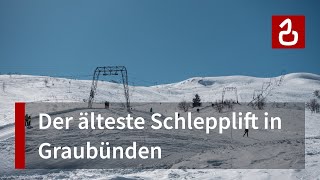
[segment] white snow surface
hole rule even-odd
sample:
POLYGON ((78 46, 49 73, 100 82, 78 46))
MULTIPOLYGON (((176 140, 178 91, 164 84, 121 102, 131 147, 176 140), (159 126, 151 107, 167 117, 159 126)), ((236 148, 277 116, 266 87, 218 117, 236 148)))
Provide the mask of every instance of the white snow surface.
MULTIPOLYGON (((314 114, 307 110, 305 115, 306 151, 306 168, 302 170, 289 170, 281 169, 277 170, 261 169, 222 169, 204 170, 200 169, 172 170, 84 170, 14 170, 14 103, 19 101, 28 102, 83 102, 88 100, 91 84, 91 80, 79 80, 41 76, 19 75, 0 75, 0 179, 103 179, 283 179, 320 179, 320 114, 314 114)), ((169 84, 146 87, 142 86, 130 86, 130 100, 133 102, 179 102, 183 100, 191 100, 197 92, 200 96, 203 102, 214 102, 221 99, 223 87, 236 87, 238 92, 238 97, 240 102, 247 102, 251 101, 254 90, 259 90, 264 89, 268 102, 306 102, 313 98, 313 90, 320 90, 320 76, 315 74, 305 73, 292 73, 281 77, 267 78, 260 78, 244 76, 202 77, 194 77, 181 82, 169 84)), ((104 81, 99 81, 95 100, 100 99, 101 101, 124 102, 123 85, 104 81)), ((225 99, 234 99, 234 92, 226 92, 225 99)))

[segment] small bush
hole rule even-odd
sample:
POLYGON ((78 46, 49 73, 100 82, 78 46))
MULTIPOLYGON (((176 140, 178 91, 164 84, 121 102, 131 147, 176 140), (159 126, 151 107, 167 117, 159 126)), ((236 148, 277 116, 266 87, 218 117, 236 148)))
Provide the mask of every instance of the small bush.
POLYGON ((230 99, 231 100, 225 100, 223 103, 224 107, 225 106, 230 110, 232 110, 234 105, 236 102, 234 100, 230 99))
POLYGON ((313 93, 314 96, 318 98, 320 98, 320 91, 319 90, 315 90, 313 93))
POLYGON ((190 104, 188 102, 184 101, 183 101, 179 103, 178 106, 179 109, 185 111, 183 112, 187 112, 190 106, 190 104))
POLYGON ((307 101, 306 107, 313 113, 319 113, 320 108, 320 104, 318 103, 316 99, 311 99, 308 103, 307 101))
POLYGON ((223 111, 224 107, 224 103, 221 101, 217 102, 215 102, 212 107, 218 112, 221 113, 223 111))

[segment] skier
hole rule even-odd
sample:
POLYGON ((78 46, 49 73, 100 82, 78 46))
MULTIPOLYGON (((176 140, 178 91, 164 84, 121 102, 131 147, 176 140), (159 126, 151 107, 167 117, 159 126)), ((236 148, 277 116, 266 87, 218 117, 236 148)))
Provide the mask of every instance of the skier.
POLYGON ((31 128, 32 128, 31 123, 31 116, 29 114, 28 119, 28 127, 31 128))
POLYGON ((25 116, 25 125, 27 128, 31 128, 31 116, 27 114, 25 116))
POLYGON ((105 101, 105 109, 109 109, 109 102, 107 101, 105 101))
POLYGON ((151 106, 150 111, 151 114, 153 112, 153 108, 151 106))
POLYGON ((248 136, 248 129, 245 129, 245 131, 243 137, 247 134, 247 138, 248 136))
POLYGON ((28 114, 26 114, 25 117, 25 125, 27 128, 28 124, 28 114))

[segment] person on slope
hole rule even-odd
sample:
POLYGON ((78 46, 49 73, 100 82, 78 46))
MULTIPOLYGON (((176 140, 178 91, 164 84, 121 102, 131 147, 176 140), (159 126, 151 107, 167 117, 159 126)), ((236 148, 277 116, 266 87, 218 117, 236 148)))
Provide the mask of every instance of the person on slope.
POLYGON ((25 116, 25 126, 29 128, 31 127, 31 116, 27 114, 25 116))
POLYGON ((248 131, 250 130, 246 129, 245 130, 243 136, 243 138, 246 134, 247 136, 248 138, 248 131))
POLYGON ((29 114, 28 119, 28 127, 31 127, 31 116, 29 114))
POLYGON ((28 114, 26 114, 25 117, 25 125, 27 128, 28 124, 28 114))
POLYGON ((105 109, 109 109, 109 102, 107 101, 105 101, 105 109))

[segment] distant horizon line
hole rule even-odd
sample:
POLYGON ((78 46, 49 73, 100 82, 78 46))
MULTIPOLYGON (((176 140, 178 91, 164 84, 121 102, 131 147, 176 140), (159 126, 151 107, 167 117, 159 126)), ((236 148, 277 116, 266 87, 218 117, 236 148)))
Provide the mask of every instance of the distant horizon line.
MULTIPOLYGON (((246 77, 259 78, 272 78, 279 77, 283 75, 298 74, 310 74, 320 76, 320 74, 308 72, 292 72, 288 73, 284 73, 277 76, 262 76, 244 75, 238 74, 228 75, 208 76, 195 76, 191 77, 181 80, 170 82, 163 82, 163 83, 155 81, 156 82, 144 83, 135 83, 132 81, 130 81, 130 73, 129 76, 129 85, 140 86, 154 86, 161 85, 172 84, 182 82, 190 79, 197 78, 212 78, 240 76, 246 77), (146 85, 148 84, 153 84, 151 85, 146 85)), ((6 75, 10 76, 11 75, 30 76, 46 77, 57 78, 61 78, 68 79, 73 80, 71 79, 78 80, 92 80, 93 75, 58 75, 60 76, 52 75, 47 75, 31 74, 25 73, 27 74, 13 72, 15 73, 0 73, 0 76, 6 75), (86 78, 78 78, 80 77, 88 77, 86 78)), ((115 81, 112 83, 119 83, 114 80, 105 80, 109 82, 115 81)), ((103 81, 103 79, 100 80, 103 81)))

